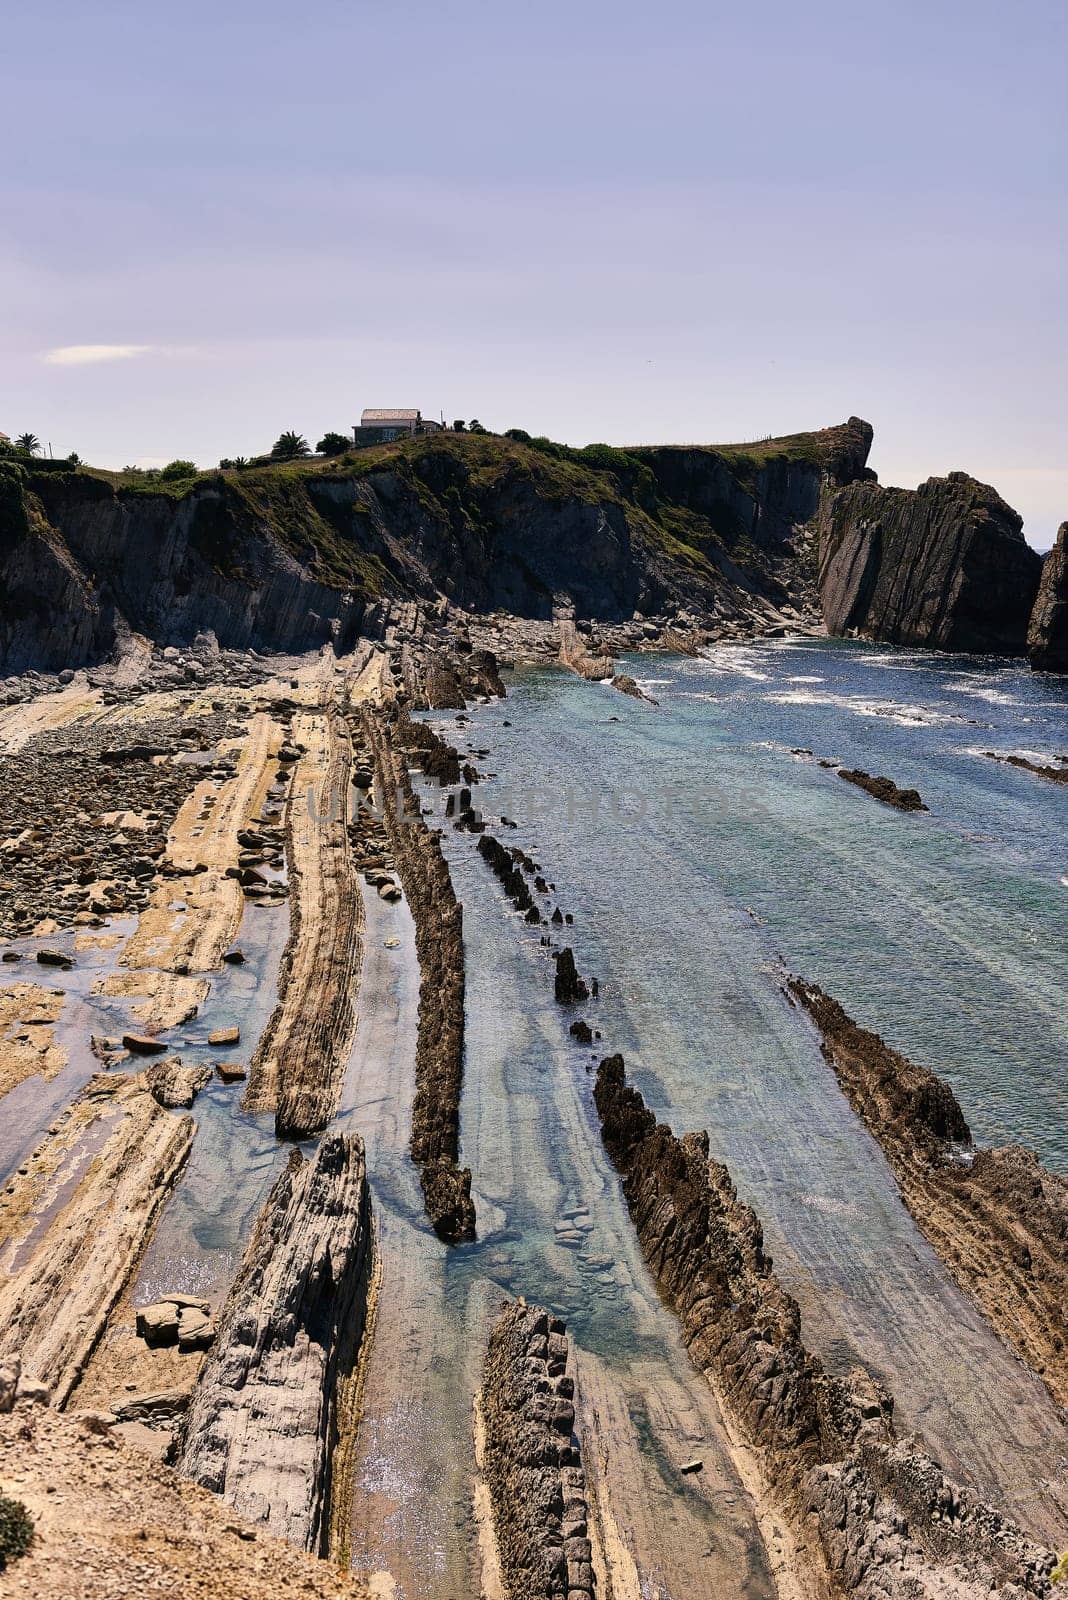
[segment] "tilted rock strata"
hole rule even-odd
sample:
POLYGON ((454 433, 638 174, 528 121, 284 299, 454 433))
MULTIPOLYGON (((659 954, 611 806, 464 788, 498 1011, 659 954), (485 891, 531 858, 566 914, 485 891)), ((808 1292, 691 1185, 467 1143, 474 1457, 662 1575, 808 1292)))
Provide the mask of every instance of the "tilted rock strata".
POLYGON ((490 1490, 498 1551, 508 1600, 589 1600, 595 1591, 585 1478, 577 1445, 573 1441, 575 1415, 573 1379, 567 1374, 568 1344, 564 1322, 542 1309, 513 1303, 504 1308, 490 1332, 480 1401, 485 1432, 484 1469, 490 1490))
POLYGON ((1018 1145, 975 1150, 960 1106, 947 1082, 887 1046, 877 1034, 857 1026, 833 999, 816 986, 791 978, 788 990, 813 1019, 822 1037, 822 1050, 852 1106, 885 1151, 908 1208, 961 1287, 971 1296, 999 1334, 1043 1379, 1057 1403, 1068 1406, 1068 1179, 1044 1169, 1033 1152, 1018 1145))
POLYGON ((856 633, 868 639, 947 650, 1023 654, 1039 581, 1042 559, 1024 542, 1021 518, 989 487, 957 471, 944 478, 932 478, 913 491, 857 481, 829 496, 821 510, 819 526, 819 583, 824 619, 831 634, 856 633))
POLYGON ((1061 523, 1054 545, 1044 560, 1038 591, 1028 628, 1027 647, 1032 667, 1036 670, 1068 674, 1068 523, 1061 523))
POLYGON ((181 1473, 219 1494, 249 1520, 307 1550, 321 1550, 325 1543, 331 1490, 331 1459, 339 1439, 338 1384, 351 1373, 359 1354, 367 1310, 366 1296, 374 1249, 363 1145, 357 1135, 329 1134, 310 1161, 294 1150, 288 1167, 276 1180, 245 1252, 187 1414, 178 1462, 181 1473))
POLYGON ((26 1374, 47 1384, 57 1405, 65 1403, 105 1329, 110 1312, 126 1288, 158 1214, 188 1156, 194 1132, 193 1118, 176 1116, 157 1103, 143 1076, 113 1074, 92 1079, 0 1199, 0 1359, 19 1354, 26 1374))
MULTIPOLYGON (((420 974, 415 1093, 411 1145, 412 1158, 422 1167, 424 1197, 432 1223, 442 1236, 453 1241, 474 1237, 475 1213, 470 1194, 471 1172, 457 1167, 463 1067, 465 977, 462 917, 438 835, 423 822, 401 745, 416 724, 398 722, 391 729, 381 717, 365 711, 362 724, 365 738, 373 754, 376 790, 382 804, 383 820, 415 924, 420 974)), ((423 746, 415 745, 414 754, 421 761, 423 746)))
POLYGON ((298 717, 298 732, 306 736, 310 748, 298 765, 288 800, 286 826, 291 889, 291 930, 280 968, 278 1002, 253 1056, 245 1104, 252 1109, 274 1109, 278 1135, 302 1137, 325 1127, 337 1108, 346 1062, 356 1023, 354 995, 362 948, 363 902, 346 832, 351 750, 346 726, 331 708, 323 713, 298 717))
POLYGON ((916 1594, 947 1600, 977 1600, 992 1590, 1046 1596, 1055 1557, 1030 1541, 1001 1514, 962 1493, 921 1450, 894 1442, 891 1398, 864 1373, 847 1383, 831 1378, 803 1344, 798 1304, 783 1290, 764 1252, 761 1226, 751 1209, 738 1199, 726 1168, 709 1157, 706 1133, 678 1138, 648 1111, 640 1094, 626 1084, 623 1060, 618 1055, 602 1061, 594 1090, 605 1146, 622 1177, 624 1194, 646 1260, 679 1319, 687 1349, 754 1451, 764 1483, 793 1523, 802 1558, 811 1563, 816 1581, 864 1600, 913 1600, 916 1594))
MULTIPOLYGON (((246 471, 205 474, 178 493, 42 463, 3 464, 0 497, 0 670, 77 666, 106 656, 133 633, 175 647, 210 631, 220 646, 289 651, 332 643, 343 653, 360 637, 382 637, 393 607, 415 601, 432 614, 445 602, 482 614, 498 611, 549 621, 560 595, 582 616, 622 619, 676 611, 683 602, 720 616, 739 615, 756 600, 780 601, 807 586, 792 535, 814 513, 825 481, 845 481, 867 454, 871 429, 854 419, 844 428, 764 442, 754 449, 551 454, 516 440, 451 434, 402 442, 327 463, 257 465, 246 471)), ((447 684, 434 692, 440 703, 454 693, 447 684)))

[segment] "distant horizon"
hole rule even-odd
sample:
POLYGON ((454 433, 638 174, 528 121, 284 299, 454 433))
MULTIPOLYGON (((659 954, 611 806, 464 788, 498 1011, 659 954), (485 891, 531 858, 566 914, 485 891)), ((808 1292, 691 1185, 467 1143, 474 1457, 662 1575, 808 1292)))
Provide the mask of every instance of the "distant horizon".
POLYGON ((723 443, 816 428, 857 413, 876 428, 872 462, 881 482, 908 488, 958 469, 992 485, 1021 516, 1030 544, 1046 550, 1068 514, 1068 218, 1062 72, 1068 49, 1068 10, 1050 0, 1022 0, 1009 15, 997 0, 912 0, 861 14, 844 0, 768 1, 758 12, 673 0, 652 11, 604 0, 547 0, 539 10, 411 1, 403 10, 332 0, 299 20, 276 0, 191 1, 178 12, 112 0, 102 9, 55 0, 45 52, 36 15, 24 9, 5 18, 0 113, 5 152, 0 239, 0 426, 109 467, 259 454, 288 427, 309 436, 350 427, 364 405, 405 404, 576 443, 723 443))

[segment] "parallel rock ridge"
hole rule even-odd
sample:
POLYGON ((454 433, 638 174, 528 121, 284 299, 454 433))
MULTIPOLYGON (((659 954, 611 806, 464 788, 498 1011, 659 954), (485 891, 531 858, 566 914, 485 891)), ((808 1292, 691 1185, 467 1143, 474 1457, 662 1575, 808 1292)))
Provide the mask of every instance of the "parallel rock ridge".
MULTIPOLYGON (((410 749, 414 760, 423 765, 426 746, 419 724, 398 718, 388 732, 385 720, 365 711, 363 721, 364 734, 374 756, 375 781, 393 854, 415 923, 420 975, 415 1091, 411 1145, 412 1158, 422 1167, 421 1179, 428 1215, 442 1237, 455 1241, 474 1237, 475 1217, 470 1170, 457 1167, 463 1066, 465 977, 462 917, 438 834, 425 826, 413 788, 404 749, 410 749)), ((431 767, 443 765, 460 776, 455 751, 443 756, 435 739, 431 767)))
POLYGON ((481 1404, 485 1433, 484 1469, 490 1490, 501 1570, 509 1600, 587 1600, 595 1592, 585 1480, 577 1445, 572 1441, 575 1418, 573 1378, 566 1374, 568 1347, 564 1322, 540 1308, 511 1303, 503 1309, 491 1332, 484 1370, 481 1404))
POLYGON ((958 1283, 973 1297, 1001 1337, 1042 1377, 1057 1403, 1068 1406, 1068 1351, 1065 1340, 1065 1319, 1068 1306, 1068 1179, 1044 1169, 1033 1152, 1018 1145, 976 1150, 959 1104, 947 1082, 888 1047, 878 1035, 855 1024, 838 1003, 819 988, 792 977, 787 990, 812 1017, 822 1036, 822 1049, 850 1103, 885 1151, 907 1205, 958 1283))
POLYGON ((1043 563, 1022 537, 1022 520, 993 489, 958 471, 945 478, 931 478, 914 491, 855 481, 825 499, 819 518, 819 583, 824 619, 831 634, 851 633, 891 643, 949 650, 1023 654, 1043 563))
POLYGON ((288 1168, 279 1176, 258 1220, 219 1322, 216 1343, 202 1370, 185 1422, 178 1463, 181 1473, 226 1498, 247 1519, 305 1549, 322 1551, 326 1541, 331 1488, 331 1459, 339 1437, 338 1387, 352 1372, 358 1357, 367 1313, 367 1289, 373 1257, 371 1210, 362 1140, 356 1135, 328 1134, 310 1161, 294 1150, 288 1168))
POLYGON ((1038 592, 1029 626, 1027 645, 1032 666, 1037 670, 1068 674, 1068 522, 1061 524, 1053 547, 1045 559, 1038 592))
POLYGON ((920 1449, 894 1441, 891 1398, 866 1374, 857 1372, 848 1384, 830 1377, 802 1341, 799 1307, 780 1285, 764 1252, 761 1226, 750 1208, 738 1200, 726 1168, 709 1158, 706 1133, 678 1138, 648 1111, 640 1094, 626 1084, 623 1058, 617 1055, 602 1061, 594 1091, 606 1149, 622 1176, 624 1193, 646 1260, 679 1320, 692 1360, 708 1378, 752 1449, 771 1496, 791 1519, 818 1586, 869 1600, 912 1600, 917 1594, 942 1600, 977 1600, 992 1590, 1045 1596, 1056 1558, 1027 1539, 1005 1516, 961 1492, 920 1449))
POLYGON ((0 1200, 0 1359, 20 1356, 24 1374, 47 1385, 56 1404, 64 1404, 80 1378, 116 1304, 130 1280, 155 1221, 188 1156, 195 1128, 191 1116, 177 1117, 157 1103, 143 1075, 114 1075, 93 1077, 0 1200), (73 1191, 58 1210, 52 1197, 73 1182, 73 1191))
POLYGON ((286 834, 291 883, 291 930, 279 972, 279 1000, 254 1053, 246 1106, 275 1110, 276 1130, 281 1137, 302 1137, 324 1128, 336 1111, 348 1052, 356 1023, 354 995, 361 953, 362 900, 346 831, 351 751, 347 730, 332 708, 328 708, 316 764, 304 784, 299 767, 287 807, 286 834))

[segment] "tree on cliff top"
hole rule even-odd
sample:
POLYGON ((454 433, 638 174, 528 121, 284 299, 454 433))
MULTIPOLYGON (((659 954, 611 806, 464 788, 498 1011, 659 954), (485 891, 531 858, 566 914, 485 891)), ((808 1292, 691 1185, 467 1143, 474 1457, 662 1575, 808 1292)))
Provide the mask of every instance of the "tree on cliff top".
POLYGON ((175 481, 190 477, 195 476, 197 471, 196 465, 191 460, 177 459, 169 463, 161 469, 159 476, 161 481, 175 481))
POLYGON ((27 432, 17 436, 15 443, 18 449, 32 456, 40 452, 40 442, 36 435, 31 432, 27 432))
POLYGON ((293 430, 287 430, 280 435, 273 446, 270 453, 271 457, 276 460, 291 460, 310 455, 310 447, 305 437, 293 430))
POLYGON ((327 431, 316 445, 316 451, 320 454, 328 456, 336 456, 345 453, 353 443, 350 437, 335 431, 327 431))

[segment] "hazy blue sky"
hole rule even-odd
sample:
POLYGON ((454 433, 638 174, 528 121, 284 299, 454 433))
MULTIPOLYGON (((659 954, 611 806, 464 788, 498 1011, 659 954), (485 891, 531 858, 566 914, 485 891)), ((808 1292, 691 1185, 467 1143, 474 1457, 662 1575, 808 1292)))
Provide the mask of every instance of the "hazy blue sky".
POLYGON ((1068 10, 1061 0, 720 4, 703 0, 388 3, 216 4, 53 0, 46 13, 6 1, 0 26, 0 430, 29 430, 102 466, 256 453, 288 426, 309 434, 351 425, 364 405, 411 405, 584 443, 742 439, 866 416, 877 428, 873 463, 883 481, 906 484, 959 467, 991 482, 1023 513, 1031 542, 1045 548, 1068 511, 1066 73, 1068 10))

